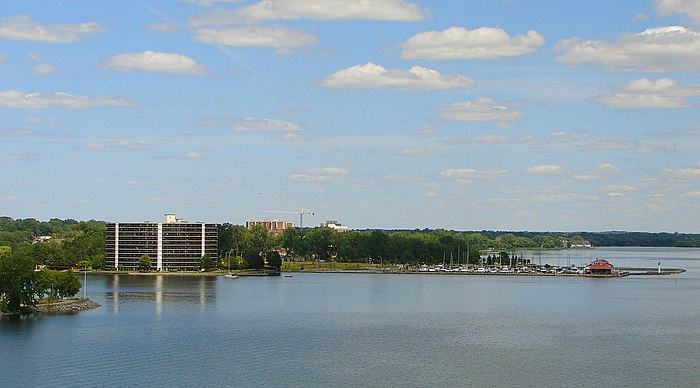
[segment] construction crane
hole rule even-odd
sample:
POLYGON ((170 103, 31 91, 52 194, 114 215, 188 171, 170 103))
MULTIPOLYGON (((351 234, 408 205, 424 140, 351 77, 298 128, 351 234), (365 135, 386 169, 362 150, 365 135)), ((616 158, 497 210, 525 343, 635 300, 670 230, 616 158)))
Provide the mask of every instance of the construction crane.
POLYGON ((300 211, 287 211, 263 210, 264 213, 270 213, 291 214, 298 214, 300 218, 299 228, 303 228, 303 218, 304 214, 310 215, 314 215, 314 213, 302 207, 300 211))

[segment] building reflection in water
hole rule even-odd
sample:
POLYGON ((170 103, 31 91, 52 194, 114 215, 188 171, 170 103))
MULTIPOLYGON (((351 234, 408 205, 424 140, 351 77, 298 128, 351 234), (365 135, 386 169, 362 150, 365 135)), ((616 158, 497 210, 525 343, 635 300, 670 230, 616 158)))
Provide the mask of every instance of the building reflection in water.
POLYGON ((161 315, 168 306, 173 304, 198 306, 201 313, 211 304, 216 297, 215 291, 217 276, 185 276, 156 274, 142 275, 111 275, 111 293, 112 312, 120 312, 120 303, 132 303, 139 302, 146 303, 145 307, 149 306, 148 302, 153 303, 156 315, 161 315))
POLYGON ((163 295, 163 276, 156 276, 155 285, 155 299, 156 315, 160 315, 162 311, 163 295))
POLYGON ((112 303, 112 308, 113 312, 118 312, 119 310, 119 293, 120 279, 120 275, 114 275, 112 278, 112 296, 113 294, 112 303))

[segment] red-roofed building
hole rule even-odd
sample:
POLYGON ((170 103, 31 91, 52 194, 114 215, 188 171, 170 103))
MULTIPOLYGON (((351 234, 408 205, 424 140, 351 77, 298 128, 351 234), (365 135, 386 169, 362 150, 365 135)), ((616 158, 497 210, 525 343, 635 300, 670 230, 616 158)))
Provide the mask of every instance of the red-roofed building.
POLYGON ((610 275, 615 271, 615 267, 608 261, 604 259, 597 259, 591 263, 585 268, 585 272, 596 275, 610 275))

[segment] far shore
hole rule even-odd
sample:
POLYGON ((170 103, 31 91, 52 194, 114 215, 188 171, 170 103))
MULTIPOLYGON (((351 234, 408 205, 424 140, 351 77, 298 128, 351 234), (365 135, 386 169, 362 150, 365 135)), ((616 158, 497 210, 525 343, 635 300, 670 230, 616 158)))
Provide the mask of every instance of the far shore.
MULTIPOLYGON (((485 276, 552 276, 606 278, 612 278, 639 275, 671 275, 683 273, 686 269, 674 268, 662 268, 660 272, 657 268, 618 268, 619 272, 608 275, 565 273, 546 273, 530 272, 524 273, 510 272, 506 273, 498 272, 493 273, 461 272, 422 272, 415 269, 397 269, 393 267, 383 268, 342 268, 338 269, 330 268, 316 268, 288 269, 280 272, 274 271, 232 271, 231 273, 241 276, 257 277, 262 276, 278 276, 282 273, 331 273, 364 274, 409 274, 435 276, 458 276, 462 275, 485 276)), ((111 275, 154 276, 183 276, 212 277, 223 276, 229 273, 228 271, 216 270, 204 272, 197 271, 159 272, 155 271, 149 272, 125 271, 89 271, 88 274, 111 275)))

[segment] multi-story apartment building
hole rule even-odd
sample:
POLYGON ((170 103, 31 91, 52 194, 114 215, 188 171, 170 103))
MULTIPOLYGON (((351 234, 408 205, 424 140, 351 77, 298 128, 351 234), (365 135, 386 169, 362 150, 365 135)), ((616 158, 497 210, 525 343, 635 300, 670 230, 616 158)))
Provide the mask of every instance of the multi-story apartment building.
POLYGON ((294 228, 295 226, 294 222, 279 220, 272 220, 266 219, 262 221, 258 221, 252 220, 246 221, 246 228, 250 229, 256 225, 260 225, 264 227, 273 234, 278 234, 282 233, 285 229, 290 228, 294 228))
POLYGON ((200 222, 192 223, 176 218, 173 214, 165 214, 166 222, 160 223, 108 223, 105 238, 106 249, 105 264, 107 268, 123 268, 127 270, 135 270, 142 255, 146 254, 150 256, 153 270, 162 271, 173 269, 186 270, 198 266, 202 257, 207 253, 216 262, 218 246, 217 224, 209 224, 200 222))

